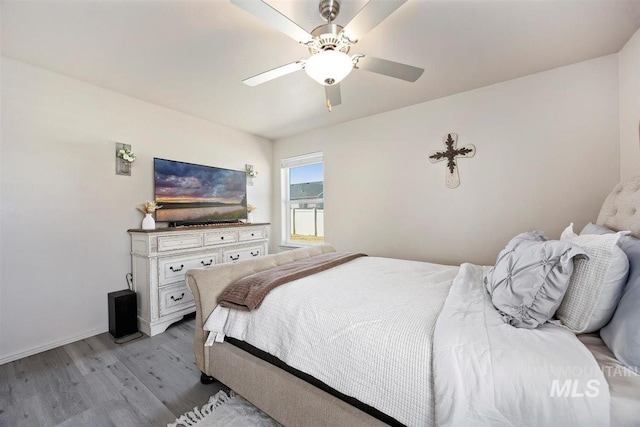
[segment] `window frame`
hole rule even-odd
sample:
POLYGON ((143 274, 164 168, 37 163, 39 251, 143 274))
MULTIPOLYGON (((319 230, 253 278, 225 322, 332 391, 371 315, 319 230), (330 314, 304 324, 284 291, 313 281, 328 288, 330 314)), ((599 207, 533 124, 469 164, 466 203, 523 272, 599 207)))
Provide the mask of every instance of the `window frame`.
MULTIPOLYGON (((315 152, 302 155, 285 158, 281 159, 281 193, 282 197, 281 202, 281 223, 282 229, 280 247, 308 247, 323 244, 325 241, 300 241, 291 239, 292 221, 291 209, 293 204, 302 204, 307 203, 316 204, 320 203, 324 204, 324 161, 322 152, 315 152), (319 163, 323 164, 323 198, 304 199, 300 199, 293 201, 290 198, 290 168, 305 166, 319 163)), ((317 226, 317 218, 316 220, 316 228, 317 226)))

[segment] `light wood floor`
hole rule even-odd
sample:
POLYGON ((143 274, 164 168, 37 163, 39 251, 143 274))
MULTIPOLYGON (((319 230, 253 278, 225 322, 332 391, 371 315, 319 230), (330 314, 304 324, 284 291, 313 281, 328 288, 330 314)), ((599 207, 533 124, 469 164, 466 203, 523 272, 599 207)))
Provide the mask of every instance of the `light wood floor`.
POLYGON ((219 383, 204 386, 200 382, 200 372, 195 365, 193 348, 194 318, 190 316, 170 327, 166 332, 151 338, 147 336, 122 345, 115 344, 109 332, 0 366, 0 427, 32 426, 94 426, 165 426, 182 414, 206 403, 208 398, 224 387, 219 383))

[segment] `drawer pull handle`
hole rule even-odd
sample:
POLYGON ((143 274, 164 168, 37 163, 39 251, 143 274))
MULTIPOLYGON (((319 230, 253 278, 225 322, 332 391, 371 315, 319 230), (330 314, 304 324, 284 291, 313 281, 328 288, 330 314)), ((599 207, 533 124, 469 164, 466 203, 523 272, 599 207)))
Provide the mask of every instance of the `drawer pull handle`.
POLYGON ((250 254, 254 257, 259 256, 260 254, 260 252, 258 251, 255 252, 251 251, 250 254))
POLYGON ((251 233, 252 238, 254 235, 254 233, 251 233))
POLYGON ((220 239, 223 240, 224 240, 224 236, 220 236, 220 239))
POLYGON ((179 272, 183 270, 184 266, 183 264, 179 267, 181 268, 175 268, 175 270, 173 266, 169 266, 171 267, 169 269, 173 272, 179 272))
POLYGON ((236 261, 240 258, 240 254, 236 255, 235 257, 232 255, 229 256, 232 261, 236 261))
POLYGON ((201 264, 206 267, 209 266, 211 266, 213 262, 213 261, 211 258, 208 263, 206 263, 203 261, 201 261, 201 264))
POLYGON ((183 299, 185 295, 184 292, 183 292, 180 297, 177 298, 172 295, 170 298, 172 300, 176 302, 181 300, 183 299))

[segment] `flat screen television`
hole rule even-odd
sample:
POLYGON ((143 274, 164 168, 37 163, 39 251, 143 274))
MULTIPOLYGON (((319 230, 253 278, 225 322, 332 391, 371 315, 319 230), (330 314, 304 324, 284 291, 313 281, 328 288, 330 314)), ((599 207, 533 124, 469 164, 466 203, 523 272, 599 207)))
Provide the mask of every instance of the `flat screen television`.
POLYGON ((156 221, 169 222, 169 226, 188 225, 228 222, 236 222, 247 219, 246 172, 163 159, 154 158, 155 194, 156 203, 163 206, 156 213, 156 221))

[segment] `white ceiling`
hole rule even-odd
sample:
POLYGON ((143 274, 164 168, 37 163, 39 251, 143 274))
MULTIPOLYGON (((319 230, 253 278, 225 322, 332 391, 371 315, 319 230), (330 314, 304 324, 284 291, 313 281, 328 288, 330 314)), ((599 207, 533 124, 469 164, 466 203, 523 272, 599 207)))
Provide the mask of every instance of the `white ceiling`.
MULTIPOLYGON (((225 0, 2 0, 1 33, 3 55, 103 87, 221 124, 273 139, 411 105, 545 70, 617 52, 640 26, 640 0, 410 0, 364 37, 351 51, 422 67, 426 71, 415 84, 356 69, 342 82, 342 104, 329 113, 324 105, 324 89, 301 71, 255 87, 244 86, 242 79, 284 64, 308 57, 308 49, 225 0)), ((315 0, 267 0, 270 4, 308 31, 322 23, 315 0)), ((345 25, 367 1, 363 0, 342 0, 338 24, 345 25)))

